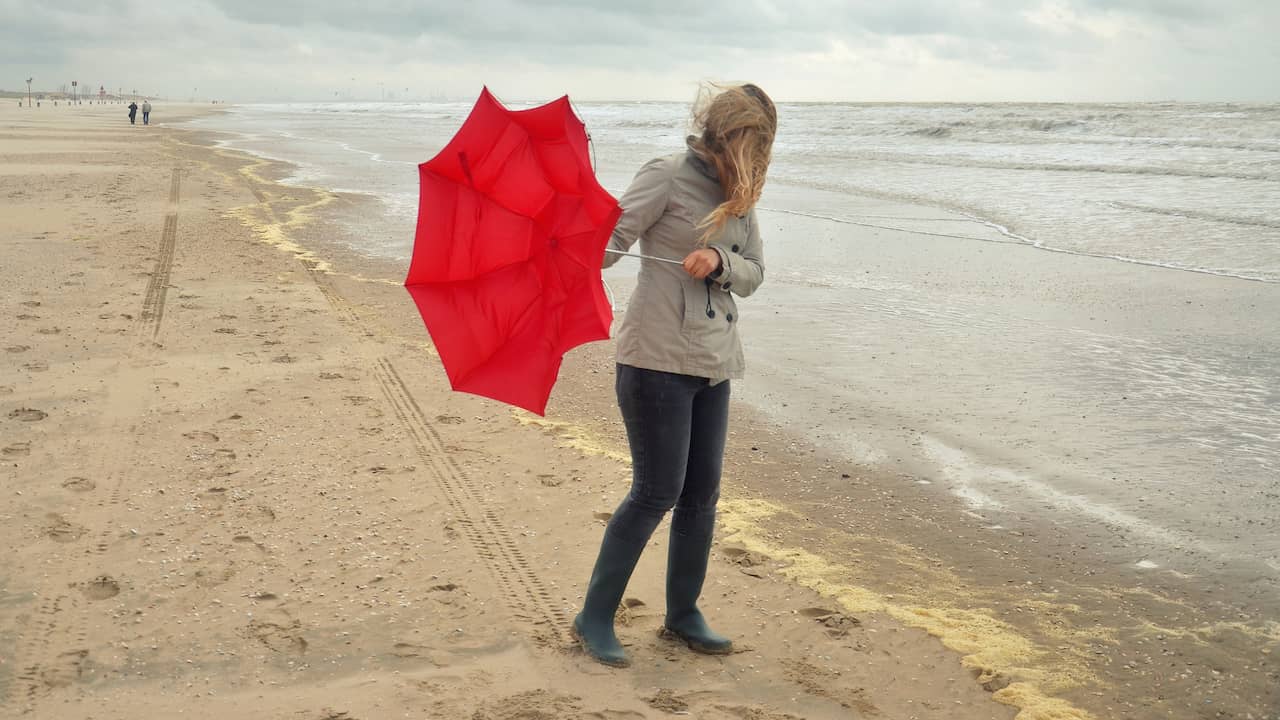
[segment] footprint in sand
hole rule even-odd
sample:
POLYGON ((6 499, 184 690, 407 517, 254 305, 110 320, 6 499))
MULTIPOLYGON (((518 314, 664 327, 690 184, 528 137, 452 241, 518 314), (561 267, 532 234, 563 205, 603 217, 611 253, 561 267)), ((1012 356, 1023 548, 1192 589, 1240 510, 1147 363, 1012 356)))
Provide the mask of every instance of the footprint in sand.
POLYGON ((440 415, 435 418, 436 422, 443 424, 461 424, 465 422, 463 418, 449 415, 440 415))
POLYGON ((645 602, 635 597, 626 597, 620 603, 615 615, 615 622, 621 626, 627 627, 638 621, 652 616, 653 614, 648 608, 645 602))
POLYGON ((763 707, 751 705, 737 705, 717 704, 712 707, 716 714, 710 714, 703 716, 717 720, 806 720, 799 716, 784 712, 773 711, 763 707))
POLYGON ((297 361, 295 358, 289 355, 285 354, 272 358, 273 363, 287 364, 291 364, 297 361))
POLYGON ((30 442, 17 442, 3 448, 0 453, 7 457, 22 457, 30 455, 30 442))
POLYGON ((334 372, 320 372, 319 378, 325 380, 330 380, 341 379, 344 377, 343 374, 334 372))
POLYGON ((86 492, 96 489, 96 484, 92 480, 82 477, 71 477, 61 483, 63 488, 76 492, 86 492))
POLYGON ((120 593, 120 587, 117 581, 108 576, 104 575, 96 578, 81 586, 82 593, 89 599, 93 601, 105 600, 114 597, 120 593))
POLYGON ((62 333, 62 329, 59 327, 45 327, 37 329, 37 333, 44 335, 57 335, 62 333))
POLYGON ((22 313, 15 316, 17 320, 35 320, 40 319, 40 316, 26 313, 22 313))
POLYGON ((644 702, 654 709, 671 714, 679 713, 686 714, 689 708, 689 704, 683 699, 670 690, 666 689, 659 689, 653 696, 649 697, 643 698, 644 702))
POLYGON ((0 386, 0 395, 6 395, 14 393, 14 388, 11 386, 0 386))
POLYGON ((765 564, 768 558, 760 554, 738 547, 723 547, 719 551, 728 558, 731 562, 746 567, 753 567, 765 564))
POLYGON ((209 562, 204 566, 197 569, 191 574, 197 586, 204 588, 213 588, 226 583, 236 574, 237 568, 235 564, 229 561, 209 562))
POLYGON ((39 301, 25 301, 19 304, 23 305, 22 306, 30 308, 40 307, 43 304, 39 301))
POLYGON ((6 352, 11 353, 20 353, 28 351, 31 349, 30 346, 22 345, 13 345, 5 348, 6 352))
POLYGON ((391 653, 395 657, 407 659, 408 658, 420 658, 429 656, 432 652, 432 648, 411 643, 402 642, 398 642, 393 645, 391 653))
POLYGON ((815 665, 804 660, 794 659, 784 659, 781 663, 786 679, 798 685, 808 694, 833 700, 863 716, 873 716, 881 714, 879 708, 870 701, 865 688, 850 685, 849 680, 836 671, 815 665))
POLYGON ((48 417, 47 413, 37 409, 25 408, 21 408, 11 411, 8 415, 9 418, 24 422, 31 422, 42 421, 48 417))
POLYGON ((221 503, 225 501, 226 497, 226 488, 222 487, 211 487, 204 492, 204 496, 208 497, 213 501, 221 503))
POLYGON ((46 372, 49 368, 48 363, 41 361, 37 361, 36 362, 26 363, 21 367, 28 372, 46 372))
POLYGON ((739 566, 740 572, 749 576, 759 578, 764 578, 764 569, 758 569, 769 561, 766 556, 738 547, 723 547, 720 551, 729 561, 739 566))
POLYGON ((499 699, 486 702, 483 709, 475 713, 474 717, 529 718, 557 718, 578 717, 581 713, 581 698, 539 689, 507 696, 499 699))
POLYGON ((216 434, 206 431, 191 431, 183 434, 183 437, 192 440, 210 442, 216 442, 220 439, 216 434))
POLYGON ((75 542, 87 532, 86 528, 72 523, 62 516, 51 512, 48 516, 49 523, 44 530, 45 535, 57 542, 66 543, 75 542))
POLYGON ((861 625, 861 621, 855 617, 825 608, 817 607, 799 609, 798 614, 813 619, 826 628, 826 634, 833 638, 837 638, 847 636, 850 630, 861 625))
POLYGON ((225 334, 237 334, 238 331, 233 328, 224 327, 215 329, 214 333, 225 334))
POLYGON ((275 521, 277 516, 274 510, 264 505, 255 505, 246 507, 238 504, 237 509, 240 516, 250 521, 275 521))
POLYGON ((309 643, 301 636, 301 624, 295 620, 287 625, 264 621, 252 620, 243 632, 247 636, 257 640, 270 649, 278 653, 301 654, 305 653, 309 643))

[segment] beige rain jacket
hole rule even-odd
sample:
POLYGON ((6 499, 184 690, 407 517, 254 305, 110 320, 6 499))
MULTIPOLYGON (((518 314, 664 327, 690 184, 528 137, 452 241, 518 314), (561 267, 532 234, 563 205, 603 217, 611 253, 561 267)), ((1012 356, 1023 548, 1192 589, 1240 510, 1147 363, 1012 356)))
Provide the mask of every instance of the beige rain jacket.
MULTIPOLYGON (((637 367, 707 378, 713 382, 743 377, 744 361, 738 331, 739 315, 733 295, 750 296, 764 280, 763 249, 754 209, 747 216, 731 219, 708 246, 720 255, 722 265, 716 277, 695 281, 681 266, 647 260, 626 260, 639 263, 639 279, 617 336, 617 362, 637 367)), ((725 199, 713 168, 691 150, 645 163, 620 201, 623 213, 610 239, 609 249, 627 251, 639 238, 641 254, 680 260, 699 247, 697 224, 725 199)), ((620 256, 606 252, 605 268, 620 260, 620 256)))

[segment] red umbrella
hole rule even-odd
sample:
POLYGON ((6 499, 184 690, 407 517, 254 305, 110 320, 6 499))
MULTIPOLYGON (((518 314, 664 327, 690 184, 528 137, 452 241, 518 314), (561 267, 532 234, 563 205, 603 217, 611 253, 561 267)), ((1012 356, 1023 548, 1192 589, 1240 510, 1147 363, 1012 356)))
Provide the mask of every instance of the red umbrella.
POLYGON ((413 256, 405 283, 419 310, 441 358, 453 389, 493 398, 542 414, 565 352, 584 343, 608 338, 613 315, 599 275, 606 243, 621 213, 617 201, 597 182, 590 163, 586 128, 573 111, 567 96, 540 107, 515 112, 504 107, 485 89, 458 133, 438 155, 420 166, 420 204, 413 256))

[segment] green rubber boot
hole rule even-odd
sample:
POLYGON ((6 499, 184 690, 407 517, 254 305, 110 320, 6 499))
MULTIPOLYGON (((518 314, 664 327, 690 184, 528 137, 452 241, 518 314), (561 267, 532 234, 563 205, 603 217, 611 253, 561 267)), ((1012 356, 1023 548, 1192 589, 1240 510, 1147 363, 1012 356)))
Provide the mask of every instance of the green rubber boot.
POLYGON ((669 548, 666 590, 667 610, 663 631, 665 636, 683 641, 695 652, 723 656, 732 652, 732 641, 712 631, 697 606, 705 579, 714 526, 714 512, 682 513, 677 510, 673 517, 669 548))
POLYGON ((627 667, 631 663, 614 631, 615 614, 636 564, 648 540, 638 542, 618 537, 607 529, 589 582, 583 608, 573 621, 573 630, 587 654, 601 663, 615 667, 627 667))

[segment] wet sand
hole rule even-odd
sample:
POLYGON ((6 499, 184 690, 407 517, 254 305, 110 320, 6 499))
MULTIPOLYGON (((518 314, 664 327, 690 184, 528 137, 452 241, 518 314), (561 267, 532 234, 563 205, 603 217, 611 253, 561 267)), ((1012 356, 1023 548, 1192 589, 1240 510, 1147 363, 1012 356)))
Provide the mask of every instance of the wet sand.
POLYGON ((612 401, 612 347, 603 343, 571 354, 546 420, 450 391, 393 265, 353 255, 329 217, 376 211, 366 199, 277 185, 287 168, 207 147, 206 138, 174 128, 114 126, 115 112, 36 116, 0 109, 0 197, 4 201, 4 365, 0 367, 0 533, 11 553, 0 574, 0 712, 42 718, 224 717, 375 718, 391 717, 700 718, 1050 718, 1267 717, 1275 704, 1276 638, 1258 637, 1252 618, 1230 622, 1189 601, 1183 585, 1094 571, 1096 554, 1068 528, 992 529, 906 476, 839 458, 782 430, 775 419, 738 407, 728 455, 724 507, 704 608, 740 646, 729 658, 704 658, 660 640, 665 524, 641 563, 619 618, 635 667, 611 671, 584 658, 566 633, 605 521, 626 487, 625 443, 612 401))

